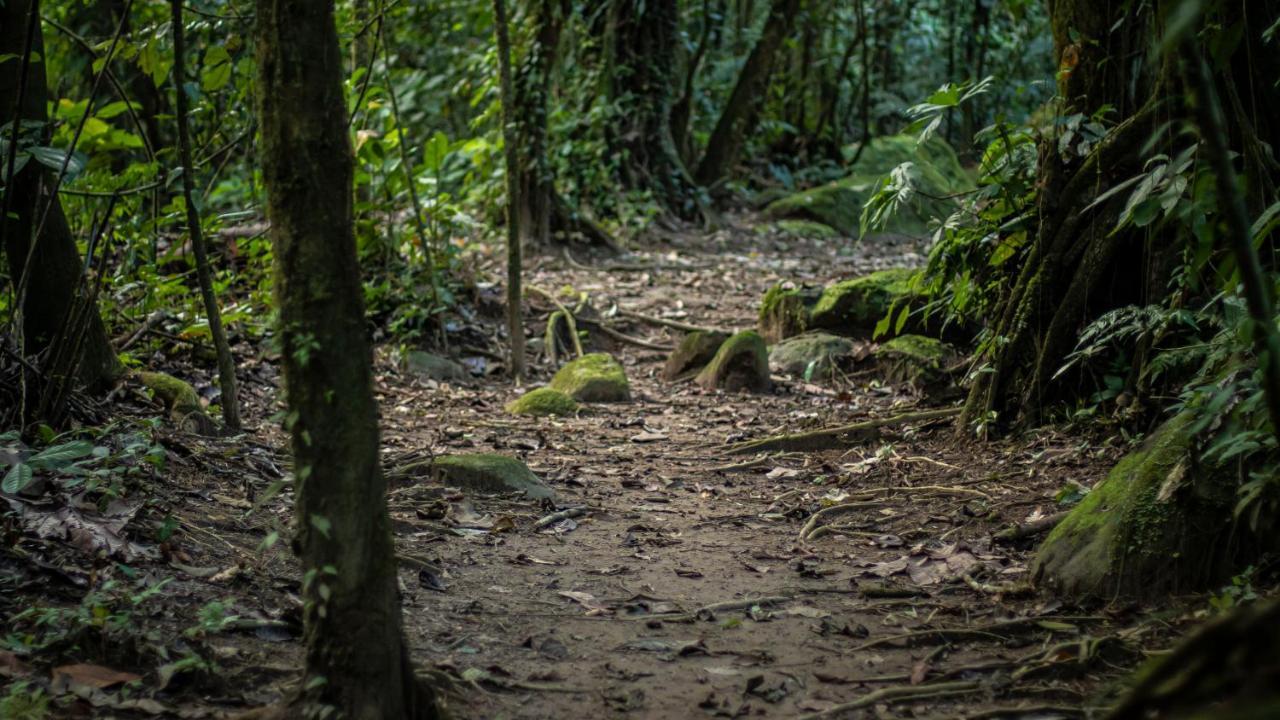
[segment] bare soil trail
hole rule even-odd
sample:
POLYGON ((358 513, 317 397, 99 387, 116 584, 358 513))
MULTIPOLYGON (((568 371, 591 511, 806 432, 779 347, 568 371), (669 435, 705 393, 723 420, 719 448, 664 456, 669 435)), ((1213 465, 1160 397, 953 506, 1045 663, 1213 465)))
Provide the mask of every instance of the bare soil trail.
MULTIPOLYGON (((405 624, 416 662, 461 694, 451 705, 460 718, 921 717, 1083 717, 1100 692, 1139 661, 1145 648, 1167 646, 1171 630, 1125 606, 1082 610, 1029 591, 1027 569, 1032 542, 999 544, 995 533, 1055 513, 1060 490, 1099 479, 1118 451, 1088 438, 1047 430, 1030 437, 980 444, 958 440, 947 420, 891 426, 875 441, 824 452, 729 456, 725 443, 935 407, 912 392, 865 375, 827 386, 779 377, 771 394, 722 393, 662 380, 663 348, 677 342, 682 331, 635 316, 721 328, 751 328, 762 291, 781 280, 826 282, 880 268, 921 264, 918 245, 888 238, 860 245, 789 238, 743 226, 710 235, 672 235, 619 260, 556 255, 535 258, 526 281, 553 294, 568 286, 587 295, 613 337, 584 324, 591 344, 620 358, 632 383, 632 402, 588 405, 575 418, 513 417, 502 408, 520 392, 499 374, 449 383, 414 378, 379 351, 377 389, 383 405, 383 440, 401 571, 405 624), (523 459, 557 494, 555 502, 463 493, 395 472, 438 454, 493 451, 523 459)), ((132 563, 133 576, 173 579, 133 621, 159 637, 181 637, 213 599, 236 618, 187 633, 217 669, 165 677, 144 632, 139 646, 83 655, 82 661, 133 669, 149 706, 130 705, 113 687, 85 692, 77 707, 91 715, 213 717, 273 701, 298 679, 297 568, 283 542, 266 552, 258 548, 272 530, 287 536, 291 498, 288 488, 271 496, 287 465, 282 437, 267 418, 275 411, 274 372, 264 355, 244 368, 258 430, 239 440, 201 440, 176 434, 164 440, 171 459, 164 486, 134 522, 155 522, 171 513, 181 529, 157 557, 132 563)), ((34 603, 73 607, 96 574, 116 571, 47 546, 2 559, 16 593, 34 603)), ((554 368, 538 360, 530 385, 546 380, 554 368)), ((534 308, 527 322, 544 322, 547 314, 534 308)), ((554 310, 534 293, 531 304, 554 310)))

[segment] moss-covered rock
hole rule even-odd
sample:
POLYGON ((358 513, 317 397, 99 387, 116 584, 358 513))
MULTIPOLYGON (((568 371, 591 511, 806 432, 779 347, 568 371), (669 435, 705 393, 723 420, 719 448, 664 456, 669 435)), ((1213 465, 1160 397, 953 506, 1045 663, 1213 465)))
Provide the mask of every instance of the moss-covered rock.
POLYGON ((1187 411, 1163 423, 1140 448, 1126 455, 1061 522, 1040 546, 1031 571, 1037 584, 1062 596, 1075 599, 1095 598, 1109 600, 1118 597, 1153 599, 1177 592, 1199 589, 1219 579, 1232 565, 1222 560, 1230 543, 1220 541, 1232 532, 1231 513, 1233 494, 1228 484, 1214 482, 1195 460, 1193 450, 1193 415, 1187 411))
POLYGON ((523 492, 528 498, 554 498, 554 491, 547 487, 521 460, 497 454, 478 453, 474 454, 439 456, 432 461, 432 476, 436 482, 480 493, 523 492))
POLYGON ((623 367, 609 354, 592 352, 565 365, 556 373, 548 387, 581 402, 620 402, 630 400, 630 386, 623 367))
POLYGON ((949 366, 956 360, 956 354, 953 348, 940 340, 919 335, 908 334, 896 337, 879 345, 873 355, 880 365, 885 379, 894 383, 904 383, 923 388, 947 382, 949 366))
POLYGON ((775 222, 778 230, 791 237, 822 240, 840 237, 840 232, 828 225, 820 222, 798 219, 785 219, 775 222))
POLYGON ((218 426, 207 414, 198 394, 190 384, 180 379, 165 373, 141 371, 135 374, 138 381, 151 392, 153 397, 164 405, 169 416, 182 430, 208 436, 218 435, 218 426))
POLYGON ((438 381, 450 381, 463 380, 469 378, 469 374, 462 365, 448 358, 421 350, 412 350, 405 355, 403 363, 406 371, 417 376, 438 381))
POLYGON ((771 385, 767 349, 764 339, 757 333, 749 330, 735 334, 723 343, 712 360, 696 378, 696 382, 705 389, 722 389, 730 391, 747 390, 762 392, 768 391, 771 385))
POLYGON ((772 348, 769 355, 769 364, 773 372, 811 379, 827 379, 833 376, 839 368, 843 359, 849 358, 856 346, 854 342, 846 338, 815 331, 786 339, 772 348))
POLYGON ((891 269, 874 272, 868 275, 839 282, 825 288, 809 313, 808 326, 850 336, 870 335, 895 303, 909 299, 916 272, 908 269, 891 269))
MULTIPOLYGON (((923 192, 891 219, 883 232, 916 236, 925 235, 930 219, 945 217, 954 209, 953 205, 926 196, 942 197, 971 187, 971 182, 954 151, 944 140, 935 137, 919 144, 913 135, 874 137, 847 177, 776 200, 765 208, 765 216, 775 219, 800 219, 824 224, 845 235, 859 237, 862 207, 875 191, 880 178, 903 163, 911 162, 915 165, 919 189, 923 192)), ((854 146, 845 150, 851 160, 858 149, 854 146)))
POLYGON ((810 308, 816 301, 821 291, 816 288, 798 287, 788 284, 777 284, 767 290, 761 301, 758 316, 757 329, 768 344, 775 344, 785 339, 805 332, 808 326, 810 308))
POLYGON ((680 379, 697 373, 711 361, 720 347, 729 336, 725 333, 709 331, 694 331, 684 337, 680 343, 669 356, 663 371, 663 379, 670 381, 680 379))
POLYGON ((545 387, 529 391, 506 405, 506 410, 510 413, 518 415, 549 416, 569 416, 575 414, 579 407, 576 401, 564 393, 545 387))

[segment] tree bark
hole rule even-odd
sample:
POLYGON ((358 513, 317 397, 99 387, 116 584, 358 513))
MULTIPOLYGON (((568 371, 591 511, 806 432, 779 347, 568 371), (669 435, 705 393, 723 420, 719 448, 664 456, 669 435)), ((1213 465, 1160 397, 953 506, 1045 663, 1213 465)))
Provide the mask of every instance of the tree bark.
POLYGON ((701 192, 680 159, 671 130, 670 120, 673 101, 672 85, 678 21, 677 0, 618 0, 612 7, 609 47, 610 64, 616 76, 610 86, 610 100, 620 107, 619 125, 612 137, 617 155, 622 159, 621 180, 627 188, 650 191, 673 214, 687 218, 694 217, 701 206, 701 192))
POLYGON ((521 231, 533 221, 529 216, 533 211, 528 207, 521 181, 525 176, 525 168, 517 148, 519 140, 515 117, 519 111, 514 104, 515 96, 511 72, 511 47, 505 0, 493 0, 495 34, 497 39, 505 158, 505 172, 507 195, 506 219, 507 267, 507 320, 510 348, 510 373, 517 381, 523 378, 525 371, 525 341, 522 312, 522 247, 527 231, 521 231))
POLYGON ((173 65, 179 148, 182 165, 182 185, 188 233, 194 254, 199 288, 217 358, 223 420, 227 428, 238 431, 241 427, 235 361, 226 335, 213 285, 212 274, 200 217, 195 201, 194 164, 192 158, 189 124, 188 98, 186 93, 185 32, 183 17, 182 0, 171 0, 171 20, 175 60, 173 65))
MULTIPOLYGON (((52 182, 48 170, 34 160, 27 163, 5 188, 4 216, 0 218, 0 237, 8 262, 11 282, 17 287, 25 272, 27 276, 21 321, 26 354, 48 353, 56 357, 66 350, 60 343, 79 344, 79 357, 74 376, 92 391, 106 391, 122 372, 96 307, 83 314, 85 325, 76 332, 65 332, 75 306, 88 302, 81 259, 58 198, 50 193, 52 182), (36 231, 45 207, 49 208, 37 238, 36 231)), ((42 123, 36 143, 46 145, 52 134, 47 122, 48 89, 44 59, 44 46, 40 30, 38 0, 9 0, 0 7, 0 55, 15 55, 7 62, 0 63, 0 119, 7 137, 20 120, 42 123), (30 62, 23 61, 28 27, 32 28, 30 62)), ((8 157, 0 176, 8 176, 8 157)))
POLYGON ((295 547, 304 569, 305 676, 292 714, 303 716, 329 705, 349 719, 436 717, 437 708, 428 690, 415 679, 402 632, 396 561, 379 462, 378 412, 372 392, 371 363, 352 220, 353 160, 341 83, 342 65, 331 0, 257 0, 258 122, 275 264, 275 291, 297 490, 295 547))
POLYGON ((791 31, 794 19, 799 9, 800 0, 774 0, 763 31, 740 73, 734 88, 709 139, 706 151, 693 177, 703 187, 711 187, 723 179, 740 156, 744 143, 758 120, 758 110, 771 76, 776 55, 791 31))

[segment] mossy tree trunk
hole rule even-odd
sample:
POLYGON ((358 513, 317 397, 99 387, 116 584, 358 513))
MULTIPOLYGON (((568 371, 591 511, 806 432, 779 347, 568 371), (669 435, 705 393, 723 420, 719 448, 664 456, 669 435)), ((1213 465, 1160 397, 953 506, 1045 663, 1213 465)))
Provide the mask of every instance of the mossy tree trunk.
POLYGON ((779 50, 791 32, 795 17, 800 8, 800 0, 774 0, 761 35, 743 67, 708 141, 707 147, 694 176, 699 184, 710 187, 722 180, 728 173, 742 152, 743 145, 758 121, 759 107, 765 95, 779 50))
POLYGON ((275 292, 297 489, 295 546, 304 567, 305 677, 292 714, 307 717, 327 705, 348 718, 408 718, 436 716, 435 704, 414 676, 402 632, 396 561, 379 462, 378 412, 372 392, 371 365, 352 219, 352 159, 341 80, 343 71, 331 0, 258 0, 256 10, 259 120, 263 169, 275 262, 275 292))
MULTIPOLYGON (((11 283, 26 290, 17 302, 22 310, 21 327, 26 355, 42 354, 47 364, 51 359, 64 358, 56 367, 70 368, 79 382, 93 390, 110 388, 122 371, 95 304, 85 283, 82 260, 58 198, 52 194, 53 176, 47 168, 31 160, 4 187, 3 215, 0 219, 0 240, 7 257, 11 283), (71 327, 73 319, 79 318, 81 327, 71 327)), ((46 146, 52 134, 47 112, 49 97, 37 0, 10 0, 0 5, 0 56, 10 57, 0 64, 0 121, 8 138, 20 120, 41 124, 35 143, 46 146)), ((10 155, 0 158, 0 180, 9 174, 10 155)))
MULTIPOLYGON (((1123 191, 1096 205, 1094 200, 1109 189, 1142 172, 1147 141, 1172 118, 1184 115, 1180 100, 1185 93, 1174 54, 1154 55, 1174 3, 1156 3, 1138 14, 1106 0, 1052 0, 1050 8, 1064 114, 1092 115, 1109 106, 1120 123, 1084 157, 1060 152, 1057 136, 1041 141, 1036 225, 1023 263, 1014 265, 992 327, 993 339, 983 347, 960 425, 961 432, 995 418, 1001 424, 1036 425, 1051 405, 1072 398, 1083 384, 1074 376, 1054 377, 1084 326, 1108 310, 1130 304, 1146 304, 1165 292, 1179 246, 1173 242, 1148 243, 1146 233, 1136 229, 1112 232, 1128 197, 1123 191)), ((1274 187, 1263 170, 1248 179, 1249 157, 1248 136, 1275 142, 1277 99, 1265 78, 1275 76, 1276 58, 1261 47, 1261 34, 1247 31, 1228 58, 1221 58, 1214 70, 1215 81, 1258 104, 1250 114, 1236 113, 1230 123, 1233 147, 1244 148, 1246 175, 1256 209, 1261 209, 1264 188, 1274 187)), ((1227 27, 1243 21, 1244 3, 1225 3, 1215 21, 1227 27)), ((1174 155, 1179 148, 1166 145, 1159 151, 1174 155)), ((1167 143, 1187 142, 1176 136, 1167 143)))

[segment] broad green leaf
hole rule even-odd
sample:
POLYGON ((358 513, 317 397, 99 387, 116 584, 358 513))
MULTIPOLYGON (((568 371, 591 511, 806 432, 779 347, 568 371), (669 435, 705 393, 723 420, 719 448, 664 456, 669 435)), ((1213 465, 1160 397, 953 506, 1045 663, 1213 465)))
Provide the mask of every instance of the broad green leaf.
POLYGON ((31 466, 42 469, 56 470, 72 463, 93 453, 95 447, 90 441, 78 440, 50 447, 33 456, 27 461, 31 466))
POLYGON ((16 494, 30 484, 33 476, 32 468, 29 464, 20 462, 10 468, 3 481, 0 487, 5 493, 12 494, 16 494))
POLYGON ((83 171, 87 163, 87 157, 78 152, 73 153, 68 162, 66 151, 62 149, 42 146, 33 146, 26 150, 38 163, 56 171, 61 171, 65 161, 67 165, 67 179, 73 178, 83 171))
POLYGON ((217 45, 212 47, 206 52, 204 60, 204 70, 201 80, 201 88, 207 92, 215 91, 227 85, 231 78, 233 67, 230 56, 224 46, 217 45))

